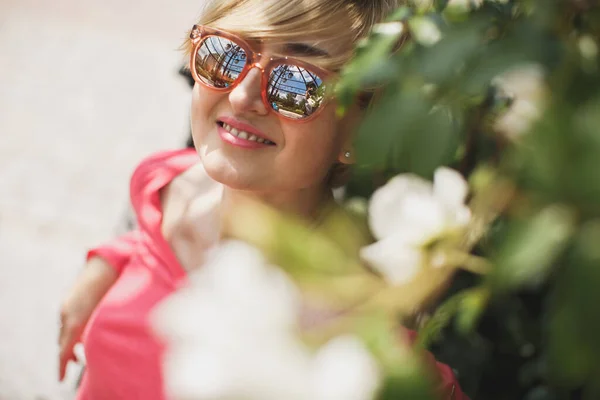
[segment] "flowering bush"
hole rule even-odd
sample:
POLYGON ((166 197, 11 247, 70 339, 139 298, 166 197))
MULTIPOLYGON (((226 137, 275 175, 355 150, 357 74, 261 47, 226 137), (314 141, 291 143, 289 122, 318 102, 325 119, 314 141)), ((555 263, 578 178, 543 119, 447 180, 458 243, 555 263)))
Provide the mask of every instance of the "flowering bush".
POLYGON ((362 399, 435 398, 420 350, 423 346, 457 370, 463 389, 474 399, 600 399, 600 316, 593 306, 600 301, 600 178, 600 73, 597 42, 600 35, 600 6, 592 0, 414 0, 376 28, 359 47, 354 61, 344 70, 335 90, 341 115, 360 90, 377 86, 382 92, 357 134, 358 166, 346 190, 348 213, 333 212, 316 229, 253 205, 241 209, 229 229, 232 236, 251 244, 229 243, 191 279, 190 286, 168 302, 159 313, 159 330, 174 343, 167 362, 167 381, 177 398, 212 399, 362 399), (412 347, 398 335, 399 326, 418 320, 418 346, 412 347), (306 324, 307 303, 325 313, 306 324), (369 227, 374 240, 368 241, 363 227, 369 227))

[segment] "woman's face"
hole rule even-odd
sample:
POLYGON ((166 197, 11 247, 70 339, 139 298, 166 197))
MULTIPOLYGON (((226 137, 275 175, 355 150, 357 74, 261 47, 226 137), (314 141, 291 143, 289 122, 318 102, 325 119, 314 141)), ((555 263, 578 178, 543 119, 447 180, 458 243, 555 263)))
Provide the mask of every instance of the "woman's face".
MULTIPOLYGON (((192 133, 195 145, 207 172, 215 180, 234 189, 257 191, 293 191, 323 186, 328 172, 336 161, 349 162, 344 153, 349 150, 349 126, 335 116, 335 105, 331 102, 324 106, 318 115, 306 122, 300 123, 283 119, 266 107, 261 96, 261 71, 257 68, 252 68, 245 77, 231 92, 225 93, 213 91, 197 83, 193 90, 191 115, 192 133), (275 144, 263 145, 230 135, 231 127, 271 140, 275 144)), ((301 56, 282 51, 265 43, 261 49, 265 59, 272 56, 301 56)), ((302 49, 312 46, 311 52, 327 52, 327 48, 318 48, 313 44, 302 41, 300 46, 287 46, 287 48, 302 49)))

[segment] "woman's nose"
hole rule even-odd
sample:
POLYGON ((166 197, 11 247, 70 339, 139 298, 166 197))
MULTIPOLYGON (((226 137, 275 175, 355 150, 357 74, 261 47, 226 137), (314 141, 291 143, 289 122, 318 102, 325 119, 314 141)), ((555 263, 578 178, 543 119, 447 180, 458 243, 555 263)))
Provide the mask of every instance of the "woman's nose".
POLYGON ((237 86, 229 93, 229 100, 235 114, 254 113, 261 115, 268 115, 268 110, 265 106, 261 96, 262 78, 262 70, 258 67, 254 65, 237 86))

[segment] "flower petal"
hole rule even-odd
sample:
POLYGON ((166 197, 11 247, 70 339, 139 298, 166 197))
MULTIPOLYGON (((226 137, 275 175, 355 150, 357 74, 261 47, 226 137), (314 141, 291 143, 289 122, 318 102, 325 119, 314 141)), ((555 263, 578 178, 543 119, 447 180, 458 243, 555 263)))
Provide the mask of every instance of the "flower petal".
POLYGON ((393 236, 401 235, 410 238, 406 241, 415 246, 420 246, 424 245, 438 237, 445 229, 447 224, 447 212, 441 202, 437 199, 431 196, 408 196, 403 204, 402 211, 403 218, 394 231, 393 236))
POLYGON ((164 365, 165 384, 167 393, 175 399, 206 398, 225 398, 229 393, 229 382, 230 377, 221 357, 213 351, 200 351, 195 347, 177 345, 166 354, 164 365))
POLYGON ((470 222, 472 214, 471 215, 471 211, 467 206, 463 206, 454 210, 453 221, 454 228, 455 227, 464 227, 470 222))
POLYGON ((381 240, 368 246, 363 247, 360 251, 360 256, 362 260, 379 273, 392 285, 401 285, 410 282, 414 276, 418 273, 422 263, 423 257, 420 249, 404 244, 398 242, 398 239, 393 237, 381 240))
POLYGON ((433 189, 431 183, 415 175, 409 174, 403 174, 393 178, 385 185, 375 191, 371 198, 369 206, 369 222, 372 233, 377 239, 381 239, 391 234, 396 230, 396 226, 401 223, 403 216, 403 203, 407 196, 431 196, 433 189))
POLYGON ((461 174, 454 170, 446 167, 439 167, 434 174, 434 184, 433 189, 435 197, 445 204, 450 208, 460 207, 464 204, 468 191, 468 187, 467 183, 461 174))
POLYGON ((311 399, 318 400, 372 400, 379 385, 380 372, 377 364, 373 357, 358 338, 350 335, 336 337, 321 347, 314 359, 313 370, 313 377, 314 393, 311 399))
POLYGON ((153 315, 157 332, 162 335, 176 339, 183 339, 200 335, 211 335, 213 331, 208 331, 208 326, 212 326, 214 330, 223 330, 222 335, 241 326, 249 325, 257 332, 277 332, 294 328, 297 323, 297 315, 300 309, 300 296, 298 290, 284 272, 275 267, 268 266, 259 251, 244 243, 231 241, 224 244, 210 254, 205 265, 190 274, 189 286, 181 289, 158 306, 153 315))

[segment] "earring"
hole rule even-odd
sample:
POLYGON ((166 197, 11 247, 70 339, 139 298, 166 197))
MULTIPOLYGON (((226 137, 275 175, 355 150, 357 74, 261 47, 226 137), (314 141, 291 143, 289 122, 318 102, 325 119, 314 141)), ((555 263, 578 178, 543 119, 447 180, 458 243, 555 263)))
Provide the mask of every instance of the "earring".
POLYGON ((345 157, 348 158, 350 157, 351 153, 348 151, 347 150, 344 154, 345 157))

